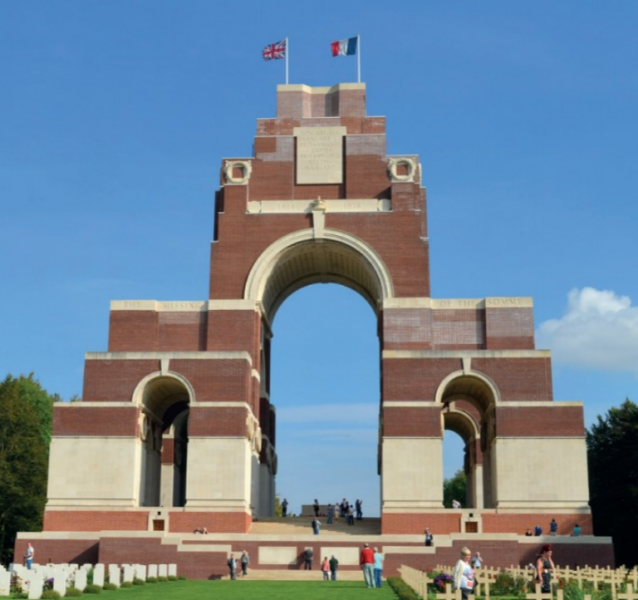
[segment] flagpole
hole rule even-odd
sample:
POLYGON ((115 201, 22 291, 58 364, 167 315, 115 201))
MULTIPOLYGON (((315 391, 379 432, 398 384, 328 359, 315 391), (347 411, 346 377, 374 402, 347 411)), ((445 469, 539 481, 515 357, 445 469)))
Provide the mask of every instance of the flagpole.
POLYGON ((286 85, 288 85, 289 81, 289 65, 288 61, 289 53, 289 41, 287 37, 286 38, 286 51, 285 55, 286 59, 286 85))
POLYGON ((357 54, 358 70, 358 83, 362 82, 361 81, 361 40, 361 36, 359 35, 357 36, 358 42, 358 50, 357 54))

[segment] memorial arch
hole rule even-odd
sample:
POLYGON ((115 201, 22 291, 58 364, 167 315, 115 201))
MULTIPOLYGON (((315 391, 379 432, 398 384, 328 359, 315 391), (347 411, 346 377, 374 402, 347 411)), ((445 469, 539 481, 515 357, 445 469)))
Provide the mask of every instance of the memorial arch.
POLYGON ((108 351, 86 354, 83 402, 56 406, 43 536, 49 531, 78 531, 79 523, 93 531, 146 531, 151 527, 180 536, 202 526, 215 533, 248 534, 254 522, 273 515, 277 472, 276 403, 270 388, 271 323, 283 301, 296 290, 316 282, 335 282, 363 295, 378 317, 381 380, 378 465, 381 478, 381 535, 413 535, 429 526, 437 536, 513 534, 558 515, 565 527, 578 521, 584 534, 591 534, 583 408, 580 402, 558 402, 553 399, 550 351, 535 348, 533 303, 530 297, 443 298, 431 295, 427 200, 420 158, 415 154, 387 155, 385 117, 367 115, 365 84, 342 84, 331 87, 278 86, 276 117, 258 119, 253 156, 223 159, 215 202, 214 236, 210 246, 209 294, 207 299, 191 301, 121 300, 111 302, 108 351), (446 428, 459 433, 465 442, 471 506, 455 511, 442 507, 442 439, 446 428), (552 469, 548 471, 542 456, 552 456, 552 469))

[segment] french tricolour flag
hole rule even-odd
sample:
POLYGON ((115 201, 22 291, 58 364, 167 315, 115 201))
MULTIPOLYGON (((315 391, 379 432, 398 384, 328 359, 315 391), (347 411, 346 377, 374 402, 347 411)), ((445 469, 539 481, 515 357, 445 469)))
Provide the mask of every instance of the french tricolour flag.
POLYGON ((337 41, 331 43, 332 57, 340 56, 355 55, 357 52, 357 37, 353 37, 348 39, 337 41))

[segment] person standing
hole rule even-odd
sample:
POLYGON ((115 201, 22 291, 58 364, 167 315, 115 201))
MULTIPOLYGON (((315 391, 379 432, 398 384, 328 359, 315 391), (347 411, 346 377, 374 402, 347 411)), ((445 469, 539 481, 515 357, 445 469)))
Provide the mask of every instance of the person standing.
POLYGON ((581 534, 581 529, 579 525, 577 524, 574 525, 572 536, 575 537, 579 537, 581 534))
POLYGON ((286 517, 287 515, 288 502, 286 498, 285 497, 283 501, 281 504, 282 513, 282 517, 286 517))
POLYGON ((244 550, 240 558, 241 569, 242 571, 242 576, 246 576, 247 574, 247 569, 249 562, 249 558, 248 553, 244 550))
POLYGON ((227 562, 229 569, 230 575, 230 579, 232 580, 236 580, 236 572, 237 562, 234 556, 235 555, 231 553, 229 558, 227 562))
POLYGON ((26 568, 30 570, 32 566, 34 558, 34 549, 31 543, 28 543, 28 545, 25 556, 25 560, 26 568))
POLYGON ((319 517, 320 505, 317 499, 315 499, 313 505, 313 506, 315 517, 319 517))
POLYGON ((327 510, 327 524, 332 524, 335 513, 334 505, 330 504, 329 503, 327 510))
POLYGON ((374 576, 374 583, 376 588, 382 588, 382 580, 383 562, 384 558, 382 553, 379 552, 378 548, 374 547, 374 568, 373 572, 374 576))
POLYGON ((330 565, 327 555, 323 561, 321 565, 321 570, 323 575, 323 579, 324 581, 328 581, 329 579, 330 565))
POLYGON ((429 547, 433 546, 433 535, 430 530, 427 526, 424 533, 425 535, 425 547, 429 547))
POLYGON ((307 547, 304 552, 304 570, 312 570, 313 551, 311 547, 307 547))
POLYGON ((321 526, 320 522, 316 517, 311 523, 314 535, 319 535, 320 531, 320 526, 321 526))
POLYGON ((482 566, 483 560, 480 554, 481 553, 477 551, 473 558, 472 559, 471 563, 473 568, 476 570, 476 569, 480 569, 482 566))
POLYGON ((542 548, 540 554, 537 559, 536 564, 537 581, 541 582, 541 591, 544 593, 551 593, 551 584, 552 572, 555 568, 552 556, 553 547, 549 544, 545 544, 542 548))
POLYGON ((361 499, 357 499, 355 503, 356 519, 358 520, 362 520, 362 501, 361 499))
POLYGON ((334 555, 332 555, 330 560, 329 563, 331 576, 331 580, 333 581, 337 581, 337 579, 338 561, 334 555))
POLYGON ((542 528, 540 525, 536 525, 534 528, 534 536, 542 536, 542 532, 543 532, 542 528))
POLYGON ((474 571, 470 563, 471 556, 471 552, 467 547, 463 547, 461 551, 461 556, 455 566, 453 574, 453 586, 454 590, 460 589, 461 591, 463 600, 468 600, 469 595, 473 593, 474 585, 474 571))
POLYGON ((553 517, 550 523, 550 535, 552 536, 556 536, 557 534, 558 525, 555 519, 553 517))
POLYGON ((360 553, 360 565, 362 568, 364 576, 364 580, 368 589, 374 587, 374 553, 367 543, 366 543, 360 553))
POLYGON ((347 513, 347 523, 352 526, 355 524, 354 521, 354 514, 352 505, 351 504, 348 508, 347 513))

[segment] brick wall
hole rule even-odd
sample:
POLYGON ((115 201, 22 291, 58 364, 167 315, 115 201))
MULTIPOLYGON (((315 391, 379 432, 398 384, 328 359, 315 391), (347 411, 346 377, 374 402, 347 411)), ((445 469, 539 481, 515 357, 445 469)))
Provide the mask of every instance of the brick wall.
POLYGON ((43 531, 121 531, 146 531, 148 527, 148 511, 88 510, 75 510, 71 511, 59 510, 45 510, 43 531))

